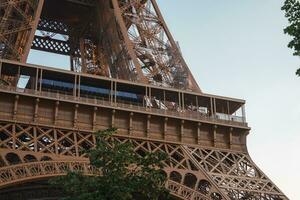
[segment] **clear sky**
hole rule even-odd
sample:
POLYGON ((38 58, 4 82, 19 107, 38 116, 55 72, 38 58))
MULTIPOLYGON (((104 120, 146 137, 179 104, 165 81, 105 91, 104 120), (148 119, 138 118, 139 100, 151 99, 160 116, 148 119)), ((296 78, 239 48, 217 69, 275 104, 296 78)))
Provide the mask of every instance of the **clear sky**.
POLYGON ((295 76, 295 71, 300 65, 300 59, 292 56, 292 51, 286 47, 290 38, 284 35, 282 29, 287 25, 287 21, 284 17, 284 13, 280 10, 283 0, 164 0, 158 0, 161 10, 170 29, 175 39, 179 41, 182 52, 191 70, 203 91, 208 93, 241 98, 246 100, 247 119, 252 129, 248 139, 248 149, 253 159, 258 165, 285 194, 292 200, 300 199, 299 181, 300 177, 300 79, 295 76))
MULTIPOLYGON (((299 58, 293 57, 291 50, 286 47, 290 38, 284 35, 282 29, 288 24, 280 8, 284 0, 157 0, 167 23, 175 39, 179 42, 183 55, 202 90, 206 93, 242 98, 246 100, 247 119, 252 130, 248 138, 248 149, 253 159, 256 163, 291 200, 296 200, 300 199, 299 181, 300 177, 300 78, 295 76, 295 71, 300 65, 299 58)), ((62 59, 48 55, 46 59, 42 56, 35 56, 31 53, 29 62, 42 63, 46 61, 49 66, 59 66, 68 65, 68 60, 62 59)))

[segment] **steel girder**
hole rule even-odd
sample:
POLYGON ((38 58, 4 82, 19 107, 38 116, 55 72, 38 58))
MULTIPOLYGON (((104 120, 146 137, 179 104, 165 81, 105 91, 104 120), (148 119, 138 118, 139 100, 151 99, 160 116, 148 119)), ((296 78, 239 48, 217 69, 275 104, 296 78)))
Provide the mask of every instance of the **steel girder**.
MULTIPOLYGON (((226 150, 214 149, 154 141, 129 138, 117 136, 110 140, 121 142, 131 142, 138 154, 142 155, 146 152, 152 152, 161 151, 167 153, 171 160, 165 163, 165 171, 168 176, 168 182, 167 187, 171 190, 174 195, 179 196, 183 199, 214 199, 212 200, 227 199, 282 200, 288 199, 253 162, 247 153, 226 150)), ((0 143, 1 149, 0 187, 6 186, 12 183, 22 182, 24 178, 28 181, 44 176, 49 177, 51 173, 58 174, 63 172, 44 173, 42 169, 37 170, 36 174, 31 172, 33 167, 43 168, 43 166, 52 165, 49 169, 57 170, 59 165, 65 166, 64 161, 70 163, 86 162, 86 155, 81 153, 84 149, 93 148, 95 139, 93 135, 94 134, 71 130, 65 130, 21 124, 7 123, 1 123, 0 129, 1 137, 0 143), (43 160, 52 160, 53 162, 43 164, 43 160)))

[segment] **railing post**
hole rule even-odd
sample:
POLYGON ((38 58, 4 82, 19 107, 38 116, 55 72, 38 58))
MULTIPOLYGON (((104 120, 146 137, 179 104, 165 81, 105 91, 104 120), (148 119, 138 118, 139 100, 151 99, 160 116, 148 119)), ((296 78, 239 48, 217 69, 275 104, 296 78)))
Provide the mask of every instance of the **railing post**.
POLYGON ((245 104, 243 104, 242 107, 242 117, 243 123, 246 123, 246 117, 245 108, 245 104))

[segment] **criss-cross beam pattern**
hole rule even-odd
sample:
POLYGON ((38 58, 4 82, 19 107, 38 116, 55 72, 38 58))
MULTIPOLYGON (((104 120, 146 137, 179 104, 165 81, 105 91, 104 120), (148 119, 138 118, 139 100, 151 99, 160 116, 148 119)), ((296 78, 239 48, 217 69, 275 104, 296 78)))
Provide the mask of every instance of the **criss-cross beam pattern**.
POLYGON ((137 68, 141 68, 144 76, 146 76, 149 81, 155 83, 161 83, 178 88, 189 89, 196 91, 200 91, 198 86, 187 66, 182 56, 178 46, 172 37, 168 29, 155 0, 129 0, 125 1, 121 0, 113 0, 113 4, 116 11, 117 11, 116 16, 119 21, 120 26, 125 39, 129 40, 128 43, 133 47, 131 47, 134 52, 134 56, 133 60, 136 60, 137 68))
MULTIPOLYGON (((41 162, 32 162, 20 164, 3 168, 0 169, 0 185, 6 184, 6 186, 20 182, 25 182, 29 180, 31 181, 35 179, 48 179, 52 177, 63 176, 69 171, 76 171, 81 173, 87 176, 94 176, 101 175, 101 172, 90 166, 88 162, 84 161, 83 162, 69 161, 45 161, 41 162)), ((200 193, 200 192, 189 187, 172 180, 167 180, 166 185, 172 195, 184 200, 188 200, 192 199, 197 200, 208 200, 212 198, 210 198, 204 194, 200 193)), ((217 193, 214 193, 210 196, 216 199, 217 193)))
POLYGON ((41 11, 43 4, 44 0, 1 0, 0 7, 0 57, 13 60, 25 61, 27 58, 34 35, 41 11))
POLYGON ((26 62, 30 48, 41 51, 70 56, 70 69, 74 71, 93 74, 139 82, 200 92, 200 89, 192 75, 182 56, 179 48, 169 31, 155 0, 98 0, 17 0, 13 1, 4 0, 0 5, 0 58, 15 60, 26 62))
MULTIPOLYGON (((210 199, 214 200, 225 199, 236 199, 283 200, 287 199, 282 193, 263 173, 252 161, 247 153, 221 150, 189 146, 158 141, 151 141, 117 136, 111 139, 112 141, 125 142, 131 142, 138 154, 142 156, 147 152, 155 152, 159 151, 167 153, 170 158, 168 162, 165 162, 165 170, 169 180, 167 187, 176 194, 184 199, 210 199)), ((1 152, 0 162, 3 169, 7 169, 7 167, 28 162, 39 162, 45 160, 61 161, 66 159, 71 161, 86 160, 86 155, 82 153, 85 149, 93 148, 95 141, 93 134, 78 131, 43 127, 29 125, 2 123, 0 128, 1 138, 0 142, 1 152)), ((2 174, 0 177, 4 177, 1 184, 6 185, 6 179, 13 176, 2 174)), ((30 180, 30 174, 27 179, 30 180)))

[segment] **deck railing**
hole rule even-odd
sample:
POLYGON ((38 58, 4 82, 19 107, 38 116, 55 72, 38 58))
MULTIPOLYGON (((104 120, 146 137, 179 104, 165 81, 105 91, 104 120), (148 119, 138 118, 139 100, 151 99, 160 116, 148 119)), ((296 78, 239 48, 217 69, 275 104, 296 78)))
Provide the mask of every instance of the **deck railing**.
POLYGON ((182 118, 193 119, 211 122, 225 123, 225 124, 241 126, 248 126, 243 117, 225 114, 223 113, 218 113, 211 115, 195 111, 185 110, 171 110, 155 108, 151 107, 147 107, 141 103, 131 101, 119 100, 115 102, 103 97, 90 96, 86 95, 83 97, 77 97, 66 93, 66 94, 60 92, 48 91, 40 91, 29 89, 23 89, 5 85, 0 85, 0 90, 9 91, 22 94, 29 94, 37 96, 52 98, 59 100, 66 100, 75 101, 83 103, 93 104, 100 105, 108 107, 129 109, 131 110, 138 111, 147 112, 155 114, 170 116, 182 118))

